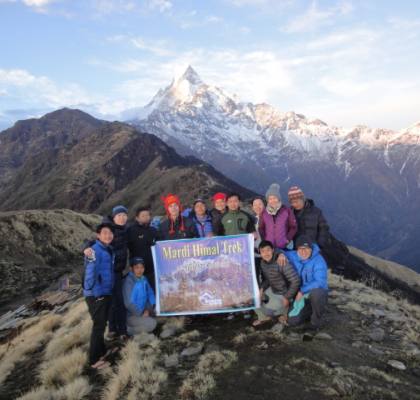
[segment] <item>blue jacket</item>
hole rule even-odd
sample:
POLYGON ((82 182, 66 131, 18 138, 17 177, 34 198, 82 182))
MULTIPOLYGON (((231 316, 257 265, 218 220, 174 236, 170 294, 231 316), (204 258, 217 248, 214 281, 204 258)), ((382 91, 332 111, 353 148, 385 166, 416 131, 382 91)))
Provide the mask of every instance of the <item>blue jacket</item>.
POLYGON ((92 296, 99 297, 112 294, 112 292, 114 281, 114 268, 115 256, 111 247, 110 246, 106 246, 101 242, 98 239, 92 247, 95 252, 95 260, 90 261, 85 257, 85 273, 83 283, 83 295, 86 297, 92 296))
POLYGON ((124 304, 128 312, 128 316, 133 315, 137 316, 141 316, 145 309, 148 304, 152 305, 156 304, 154 292, 145 276, 138 278, 132 272, 128 272, 130 273, 125 277, 123 286, 123 290, 124 304))
POLYGON ((313 244, 312 247, 312 254, 310 258, 306 260, 301 260, 296 250, 294 251, 285 252, 285 254, 289 260, 293 264, 301 279, 301 286, 300 291, 305 294, 316 288, 320 288, 328 290, 328 270, 326 262, 320 253, 319 245, 313 244))
POLYGON ((212 218, 209 212, 206 212, 205 220, 201 221, 197 218, 197 217, 194 211, 190 208, 184 210, 182 214, 184 217, 188 217, 192 219, 194 222, 196 226, 199 237, 205 237, 212 236, 213 232, 213 229, 212 218))

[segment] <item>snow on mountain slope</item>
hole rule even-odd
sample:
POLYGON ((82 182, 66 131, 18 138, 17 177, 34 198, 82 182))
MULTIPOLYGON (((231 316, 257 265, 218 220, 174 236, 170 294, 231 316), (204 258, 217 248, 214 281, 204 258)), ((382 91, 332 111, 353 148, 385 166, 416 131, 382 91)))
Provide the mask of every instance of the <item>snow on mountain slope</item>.
POLYGON ((420 123, 400 131, 372 128, 361 125, 348 129, 332 126, 318 119, 311 119, 293 111, 283 112, 266 103, 256 104, 242 102, 222 89, 204 82, 192 68, 188 67, 183 75, 158 92, 147 106, 139 110, 135 118, 131 117, 129 121, 143 131, 157 135, 182 154, 190 154, 204 160, 234 180, 260 193, 264 193, 268 185, 274 181, 279 182, 285 197, 289 186, 297 184, 322 207, 337 235, 352 245, 375 254, 382 254, 401 263, 420 269, 419 260, 410 242, 416 239, 420 218, 418 207, 420 203, 420 123))
POLYGON ((174 142, 175 147, 184 146, 191 150, 193 154, 205 159, 208 152, 212 153, 214 146, 220 151, 238 160, 248 158, 255 160, 263 166, 255 155, 256 151, 261 155, 274 157, 283 149, 302 159, 312 158, 333 161, 341 167, 346 177, 353 168, 352 160, 344 158, 354 146, 381 152, 387 165, 398 161, 400 169, 404 161, 395 159, 389 156, 389 146, 419 144, 420 132, 419 124, 400 132, 383 129, 374 129, 364 126, 357 126, 351 129, 346 129, 330 126, 318 119, 309 119, 302 115, 294 112, 282 112, 267 104, 255 104, 241 102, 220 88, 204 83, 190 65, 182 76, 157 93, 150 103, 138 112, 138 116, 129 122, 143 129, 174 142))

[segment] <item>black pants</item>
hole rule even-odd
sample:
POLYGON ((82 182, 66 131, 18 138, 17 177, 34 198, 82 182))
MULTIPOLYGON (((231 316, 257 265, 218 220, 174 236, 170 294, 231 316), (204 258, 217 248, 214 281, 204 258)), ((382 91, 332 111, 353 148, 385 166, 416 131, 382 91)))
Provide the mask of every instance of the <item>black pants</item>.
POLYGON ((328 296, 328 290, 317 288, 310 291, 309 298, 305 302, 305 304, 298 316, 290 317, 289 316, 288 323, 290 326, 294 326, 299 325, 305 322, 310 320, 312 326, 316 327, 320 327, 322 317, 324 313, 327 302, 328 296))
POLYGON ((255 257, 255 266, 257 282, 259 287, 261 286, 262 280, 261 260, 261 257, 255 257))
POLYGON ((104 341, 104 334, 108 318, 111 301, 111 296, 95 297, 91 296, 86 298, 89 313, 93 322, 90 340, 89 359, 90 366, 91 365, 95 364, 106 352, 104 341))
POLYGON ((118 272, 114 272, 114 285, 113 289, 111 305, 109 313, 109 331, 117 334, 118 335, 127 335, 126 318, 126 310, 124 305, 123 292, 123 278, 122 273, 118 272))

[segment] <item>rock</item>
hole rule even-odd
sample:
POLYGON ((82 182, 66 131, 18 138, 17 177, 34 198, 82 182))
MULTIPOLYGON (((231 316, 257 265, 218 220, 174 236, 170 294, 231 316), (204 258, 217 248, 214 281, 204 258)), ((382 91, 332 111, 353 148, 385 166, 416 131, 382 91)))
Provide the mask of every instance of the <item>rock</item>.
POLYGON ((333 380, 332 384, 339 394, 343 396, 348 396, 352 395, 353 391, 353 383, 351 379, 350 378, 335 376, 333 380))
POLYGON ((380 309, 375 309, 371 310, 372 315, 376 317, 377 318, 381 318, 386 316, 386 312, 384 310, 380 309))
POLYGON ((409 344, 405 350, 406 354, 410 357, 419 357, 420 355, 420 349, 416 346, 414 344, 409 344))
POLYGON ((365 345, 360 341, 356 341, 352 343, 352 347, 357 348, 361 348, 365 345))
POLYGON ((320 340, 333 340, 332 336, 325 332, 318 332, 315 336, 314 338, 320 340))
POLYGON ((381 328, 374 328, 369 334, 369 338, 374 341, 376 342, 380 342, 384 340, 385 336, 385 331, 381 328))
POLYGON ((279 323, 278 323, 274 325, 271 329, 272 332, 277 333, 282 333, 284 329, 285 326, 283 324, 279 323))
POLYGON ((215 343, 210 343, 212 344, 207 345, 205 349, 206 354, 207 353, 220 351, 220 346, 215 343))
POLYGON ((256 346, 259 349, 264 350, 268 349, 268 345, 265 341, 260 344, 256 346))
POLYGON ((300 341, 302 336, 295 332, 292 332, 288 334, 285 339, 289 342, 293 342, 300 341))
POLYGON ((161 339, 165 339, 175 335, 176 333, 176 329, 173 327, 166 327, 168 328, 164 328, 161 333, 160 336, 161 339))
POLYGON ((171 355, 166 357, 164 363, 166 368, 170 368, 178 366, 179 362, 179 357, 177 353, 175 353, 171 355))
POLYGON ((188 357, 196 355, 201 353, 203 349, 203 344, 199 343, 194 345, 193 345, 184 349, 181 353, 181 357, 188 357))
POLYGON ((395 360, 390 360, 386 363, 390 366, 398 370, 399 370, 403 371, 407 369, 406 368, 405 364, 399 361, 395 360))
POLYGON ((305 332, 302 337, 302 341, 306 342, 307 341, 311 341, 315 338, 314 337, 312 334, 305 332))
POLYGON ((392 313, 388 313, 386 317, 389 320, 395 323, 402 323, 407 321, 407 319, 403 314, 396 312, 392 313))
POLYGON ((385 354, 383 351, 377 348, 370 345, 369 344, 369 348, 368 346, 370 352, 376 355, 381 356, 385 354))

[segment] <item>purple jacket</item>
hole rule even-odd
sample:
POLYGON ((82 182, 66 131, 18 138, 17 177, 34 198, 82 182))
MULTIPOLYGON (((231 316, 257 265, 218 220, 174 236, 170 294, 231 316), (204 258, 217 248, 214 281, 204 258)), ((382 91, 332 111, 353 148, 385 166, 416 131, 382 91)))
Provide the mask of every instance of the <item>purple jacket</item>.
POLYGON ((297 231, 297 223, 293 211, 284 205, 283 204, 275 216, 268 214, 267 210, 264 210, 259 222, 259 230, 262 238, 271 242, 275 248, 279 248, 284 249, 289 241, 293 239, 297 231))

